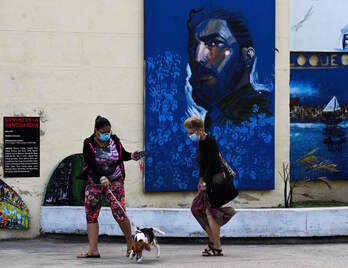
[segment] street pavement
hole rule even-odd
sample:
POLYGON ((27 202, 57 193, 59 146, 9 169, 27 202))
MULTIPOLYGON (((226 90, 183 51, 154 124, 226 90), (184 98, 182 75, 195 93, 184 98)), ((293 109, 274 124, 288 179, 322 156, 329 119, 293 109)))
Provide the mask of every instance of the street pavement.
POLYGON ((104 267, 201 267, 212 267, 216 268, 225 267, 246 267, 251 268, 256 267, 261 268, 265 267, 270 268, 274 267, 299 268, 304 267, 308 268, 317 267, 323 267, 327 268, 336 267, 348 268, 348 243, 314 244, 291 244, 287 245, 283 244, 263 245, 223 245, 224 257, 202 257, 200 253, 205 245, 187 244, 184 239, 182 244, 161 244, 161 259, 156 259, 155 252, 145 253, 143 262, 139 263, 129 260, 124 256, 125 252, 125 245, 120 243, 103 242, 99 244, 101 259, 77 259, 76 256, 80 251, 85 250, 87 246, 86 242, 43 238, 31 240, 20 240, 0 241, 0 268, 29 267, 41 268, 46 267, 91 267, 95 268, 104 267))

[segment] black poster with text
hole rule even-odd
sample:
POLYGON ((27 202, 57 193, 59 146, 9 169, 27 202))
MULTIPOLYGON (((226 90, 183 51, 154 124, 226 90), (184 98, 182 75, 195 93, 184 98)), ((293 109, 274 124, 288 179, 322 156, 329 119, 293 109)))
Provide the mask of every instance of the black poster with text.
POLYGON ((4 147, 3 151, 4 161, 4 177, 40 177, 40 117, 4 117, 3 124, 4 122, 4 147))

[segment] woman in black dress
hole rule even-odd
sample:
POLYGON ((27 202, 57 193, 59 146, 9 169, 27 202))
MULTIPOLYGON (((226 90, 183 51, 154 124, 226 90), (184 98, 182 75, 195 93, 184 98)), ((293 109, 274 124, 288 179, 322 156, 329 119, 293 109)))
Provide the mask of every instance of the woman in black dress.
POLYGON ((200 176, 198 186, 198 193, 192 203, 191 210, 193 215, 208 235, 209 239, 209 243, 207 248, 202 253, 203 256, 223 256, 220 238, 220 227, 227 223, 233 216, 237 212, 231 207, 212 208, 211 204, 210 204, 206 190, 214 175, 223 172, 221 166, 221 161, 219 153, 219 149, 215 138, 207 134, 204 130, 204 124, 202 119, 198 117, 190 117, 183 123, 191 140, 198 143, 197 154, 197 160, 200 166, 200 176))

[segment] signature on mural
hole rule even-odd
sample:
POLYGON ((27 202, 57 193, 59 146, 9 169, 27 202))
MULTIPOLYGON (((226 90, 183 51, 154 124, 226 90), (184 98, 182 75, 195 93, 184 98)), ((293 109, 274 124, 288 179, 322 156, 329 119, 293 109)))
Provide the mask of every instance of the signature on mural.
POLYGON ((18 194, 10 187, 4 182, 0 178, 0 229, 11 229, 22 230, 29 229, 30 223, 30 213, 28 208, 24 202, 18 194))

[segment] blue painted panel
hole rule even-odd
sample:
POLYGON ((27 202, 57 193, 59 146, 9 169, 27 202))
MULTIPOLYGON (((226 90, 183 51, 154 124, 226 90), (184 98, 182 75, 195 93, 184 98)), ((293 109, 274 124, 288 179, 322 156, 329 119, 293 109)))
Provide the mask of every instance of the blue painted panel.
POLYGON ((236 184, 239 189, 274 189, 274 56, 275 34, 275 0, 218 0, 178 0, 174 1, 152 0, 145 0, 145 24, 146 100, 146 130, 145 145, 150 154, 146 157, 145 170, 145 192, 190 191, 196 189, 199 175, 199 168, 195 158, 197 145, 188 140, 183 124, 185 119, 193 114, 198 114, 205 118, 206 131, 217 139, 221 152, 227 161, 237 172, 236 184), (212 51, 217 52, 213 58, 212 51))
POLYGON ((348 179, 348 145, 347 141, 348 127, 348 93, 347 89, 348 81, 348 53, 340 52, 292 52, 290 58, 292 65, 290 79, 291 115, 290 138, 290 159, 292 168, 290 177, 294 180, 302 180, 310 178, 314 178, 325 177, 329 179, 348 179), (307 166, 299 165, 295 161, 314 149, 319 149, 316 153, 318 165, 321 162, 327 162, 337 165, 337 171, 332 172, 324 169, 307 171, 307 166), (324 112, 325 108, 335 96, 340 110, 331 113, 324 112))

